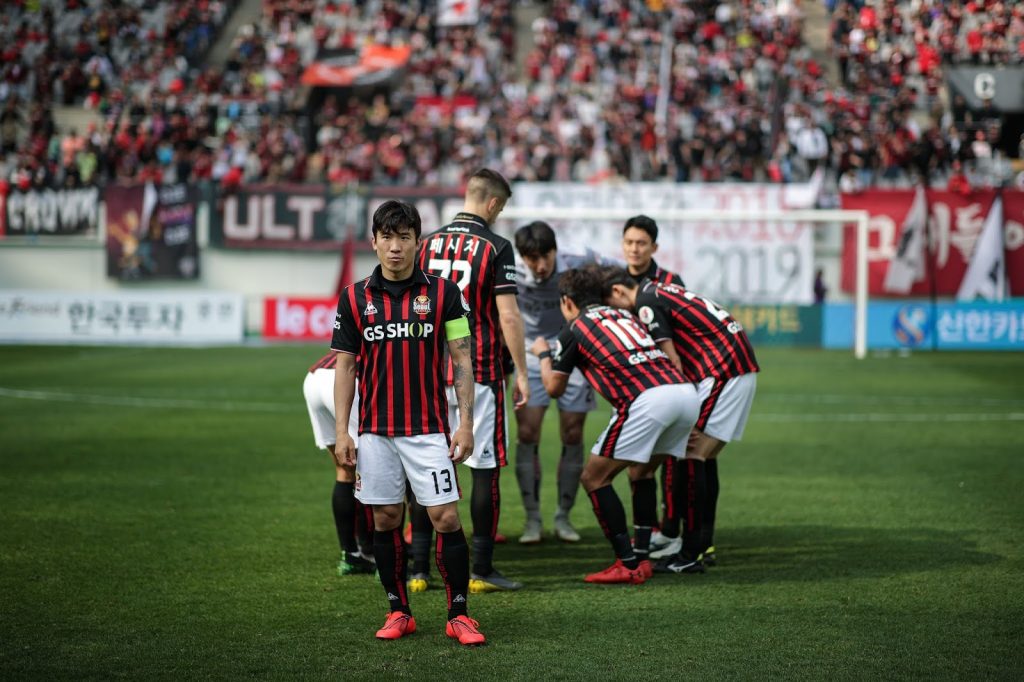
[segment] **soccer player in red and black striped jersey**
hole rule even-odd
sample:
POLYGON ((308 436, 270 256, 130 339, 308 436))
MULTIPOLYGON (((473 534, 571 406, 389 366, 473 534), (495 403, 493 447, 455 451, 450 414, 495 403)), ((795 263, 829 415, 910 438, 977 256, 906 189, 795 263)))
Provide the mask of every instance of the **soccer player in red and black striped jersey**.
POLYGON ((560 335, 553 354, 543 336, 536 339, 530 350, 540 358, 543 384, 552 398, 563 394, 572 370, 578 367, 597 392, 611 403, 615 411, 609 424, 596 443, 580 479, 590 498, 600 524, 615 552, 616 560, 608 569, 586 576, 587 583, 642 583, 651 575, 652 567, 643 555, 656 517, 656 500, 653 485, 643 495, 634 490, 634 525, 648 530, 631 545, 624 508, 611 483, 617 474, 627 466, 638 465, 638 480, 650 480, 664 456, 683 457, 687 439, 697 417, 698 403, 696 391, 631 312, 601 304, 600 269, 592 267, 566 271, 560 280, 562 314, 568 323, 560 335))
POLYGON ((379 639, 397 639, 416 630, 407 595, 405 548, 400 527, 407 480, 419 504, 426 508, 438 536, 435 558, 449 598, 446 634, 464 644, 482 644, 484 637, 466 611, 469 577, 468 548, 456 508, 460 493, 454 466, 473 450, 473 389, 468 306, 454 283, 422 273, 414 260, 422 224, 417 209, 403 201, 386 201, 373 213, 372 241, 380 263, 370 277, 347 287, 340 296, 331 348, 338 353, 335 382, 335 403, 338 415, 348 415, 359 378, 359 456, 348 430, 347 419, 336 419, 336 453, 342 462, 356 465, 356 497, 374 508, 374 555, 391 610, 384 626, 376 633, 379 639), (463 417, 459 428, 449 436, 448 407, 445 389, 445 350, 452 358, 454 387, 463 417))
MULTIPOLYGON (((470 588, 473 592, 520 589, 521 584, 505 577, 493 567, 493 551, 500 513, 499 470, 507 464, 507 422, 502 354, 505 346, 511 354, 515 376, 514 400, 516 409, 525 405, 529 397, 522 319, 516 298, 518 291, 513 249, 509 241, 491 231, 489 226, 500 214, 512 193, 507 181, 496 171, 482 169, 471 175, 467 184, 463 211, 448 225, 426 237, 420 246, 419 265, 424 271, 454 280, 470 304, 473 335, 472 356, 475 375, 475 452, 464 463, 474 471, 471 499, 473 564, 470 588)), ((453 424, 460 415, 452 415, 453 424)))
MULTIPOLYGON (((332 509, 341 555, 337 570, 339 576, 363 573, 372 574, 375 570, 372 554, 372 517, 367 523, 367 515, 373 512, 354 498, 355 471, 353 466, 341 463, 335 455, 336 421, 334 402, 335 369, 337 357, 332 351, 321 358, 309 368, 303 383, 303 392, 309 415, 316 445, 330 453, 335 464, 336 478, 332 496, 332 509)), ((350 411, 348 427, 350 435, 356 437, 357 407, 350 411)))
POLYGON ((602 270, 602 296, 605 303, 635 311, 661 347, 692 382, 697 384, 702 405, 685 460, 678 463, 675 477, 677 510, 686 523, 681 543, 677 538, 667 549, 669 553, 675 546, 680 553, 673 559, 670 555, 665 566, 700 571, 698 556, 703 553, 706 563, 714 563, 713 533, 719 487, 717 458, 728 441, 741 439, 756 389, 756 375, 759 369, 753 348, 741 325, 717 304, 680 286, 647 281, 638 287, 626 271, 615 267, 602 270))
MULTIPOLYGON (((659 228, 654 220, 646 215, 641 214, 629 218, 623 226, 622 248, 629 275, 638 285, 646 280, 669 284, 683 285, 683 279, 677 274, 662 268, 655 262, 653 255, 657 252, 659 228)), ((673 479, 674 469, 667 459, 662 468, 662 494, 665 513, 661 522, 661 530, 676 538, 679 534, 679 522, 673 502, 673 479)), ((662 539, 662 535, 658 533, 655 537, 655 544, 662 539)))
POLYGON ((627 265, 627 271, 637 284, 646 279, 662 283, 683 285, 683 280, 679 275, 658 266, 653 257, 658 248, 657 238, 659 232, 657 224, 652 218, 641 214, 628 219, 623 228, 622 249, 627 265))

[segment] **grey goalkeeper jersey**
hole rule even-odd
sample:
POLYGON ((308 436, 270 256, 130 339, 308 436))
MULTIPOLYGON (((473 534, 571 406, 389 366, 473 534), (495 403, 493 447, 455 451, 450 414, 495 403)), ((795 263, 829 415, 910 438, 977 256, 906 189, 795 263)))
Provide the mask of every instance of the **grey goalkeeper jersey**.
POLYGON ((601 257, 589 249, 582 255, 557 252, 554 273, 542 282, 538 282, 531 271, 520 259, 516 259, 516 269, 518 292, 518 302, 524 325, 524 337, 528 347, 538 335, 551 340, 556 339, 565 322, 560 310, 559 279, 562 272, 594 263, 605 265, 622 265, 619 261, 601 257))

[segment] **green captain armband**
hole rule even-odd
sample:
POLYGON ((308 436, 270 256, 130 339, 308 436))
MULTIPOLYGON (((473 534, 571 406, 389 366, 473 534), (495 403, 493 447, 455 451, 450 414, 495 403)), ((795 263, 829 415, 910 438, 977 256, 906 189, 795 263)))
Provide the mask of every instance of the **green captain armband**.
POLYGON ((451 341, 470 336, 469 322, 467 317, 463 316, 450 320, 446 321, 445 326, 446 340, 451 341))

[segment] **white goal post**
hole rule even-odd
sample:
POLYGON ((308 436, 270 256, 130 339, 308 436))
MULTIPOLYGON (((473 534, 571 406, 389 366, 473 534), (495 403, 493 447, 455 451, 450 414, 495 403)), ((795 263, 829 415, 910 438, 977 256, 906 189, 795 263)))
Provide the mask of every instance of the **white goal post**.
MULTIPOLYGON (((828 224, 856 224, 856 255, 854 345, 854 354, 857 359, 865 359, 867 351, 868 257, 868 240, 869 212, 862 210, 834 210, 804 209, 750 212, 697 209, 687 210, 673 210, 650 211, 650 215, 659 222, 756 222, 828 224)), ((519 206, 512 205, 505 208, 499 219, 516 221, 537 220, 555 221, 562 220, 595 220, 624 221, 637 214, 639 209, 607 208, 582 208, 519 206)))

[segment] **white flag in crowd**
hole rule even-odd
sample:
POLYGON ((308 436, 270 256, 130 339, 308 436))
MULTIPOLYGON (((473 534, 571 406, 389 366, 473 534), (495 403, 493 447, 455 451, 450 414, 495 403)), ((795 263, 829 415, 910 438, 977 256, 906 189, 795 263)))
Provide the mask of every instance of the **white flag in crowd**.
POLYGON ((973 300, 978 297, 991 301, 1003 301, 1006 288, 1006 275, 1005 254, 1002 231, 1003 219, 1003 206, 1002 197, 997 197, 993 203, 985 222, 982 231, 975 244, 968 267, 957 294, 957 300, 973 300))
POLYGON ((438 11, 437 26, 469 25, 476 24, 479 19, 479 0, 441 0, 438 4, 438 11))
POLYGON ((924 189, 918 186, 913 203, 904 222, 900 239, 896 252, 890 262, 883 285, 886 292, 907 294, 914 283, 924 277, 925 261, 925 232, 928 215, 927 204, 924 189))

